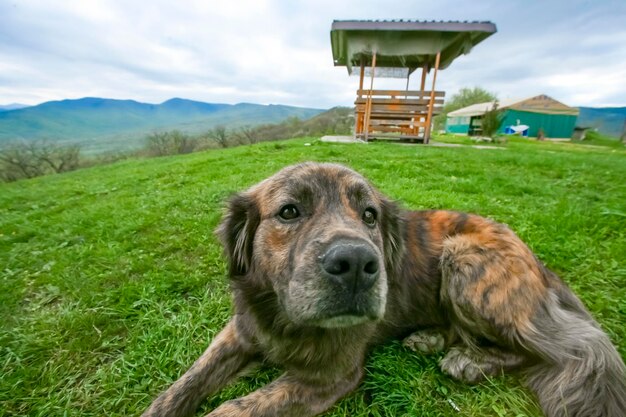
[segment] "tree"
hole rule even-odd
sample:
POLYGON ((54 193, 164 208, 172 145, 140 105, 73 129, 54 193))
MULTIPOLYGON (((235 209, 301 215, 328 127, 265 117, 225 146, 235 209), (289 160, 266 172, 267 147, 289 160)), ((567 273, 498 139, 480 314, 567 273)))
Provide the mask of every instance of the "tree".
POLYGON ((253 144, 258 142, 258 135, 256 129, 248 125, 239 128, 235 135, 239 140, 243 144, 253 144))
POLYGON ((177 130, 166 132, 154 132, 149 134, 146 138, 146 147, 150 155, 157 156, 184 154, 193 152, 197 146, 197 141, 186 134, 177 130))
POLYGON ((0 178, 4 181, 13 181, 24 178, 30 178, 51 173, 58 173, 65 172, 77 169, 80 163, 80 147, 76 145, 63 146, 45 141, 16 143, 8 145, 0 151, 0 178))
POLYGON ((495 136, 503 121, 504 114, 502 110, 498 108, 498 102, 496 101, 491 109, 486 112, 481 119, 482 123, 482 132, 484 136, 491 138, 495 136))
POLYGON ((148 134, 146 138, 146 147, 150 155, 159 156, 169 155, 169 147, 168 132, 153 132, 148 134))
POLYGON ((475 104, 487 102, 492 102, 497 99, 496 95, 480 87, 466 88, 460 88, 459 92, 451 96, 444 105, 442 113, 435 117, 434 124, 435 122, 435 130, 440 130, 444 128, 447 114, 453 111, 475 104))
POLYGON ((212 129, 208 132, 208 136, 214 140, 217 144, 224 148, 228 147, 229 140, 227 132, 226 127, 222 125, 218 125, 212 129))

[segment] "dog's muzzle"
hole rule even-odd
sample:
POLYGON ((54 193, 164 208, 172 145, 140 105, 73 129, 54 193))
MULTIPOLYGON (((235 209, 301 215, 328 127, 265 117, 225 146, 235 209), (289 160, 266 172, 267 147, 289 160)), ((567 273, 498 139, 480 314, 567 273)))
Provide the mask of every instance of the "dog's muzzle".
POLYGON ((320 262, 323 275, 335 285, 340 288, 346 293, 354 295, 369 290, 377 281, 380 273, 379 258, 377 254, 371 246, 356 239, 341 239, 331 244, 328 248, 324 255, 320 256, 320 262))

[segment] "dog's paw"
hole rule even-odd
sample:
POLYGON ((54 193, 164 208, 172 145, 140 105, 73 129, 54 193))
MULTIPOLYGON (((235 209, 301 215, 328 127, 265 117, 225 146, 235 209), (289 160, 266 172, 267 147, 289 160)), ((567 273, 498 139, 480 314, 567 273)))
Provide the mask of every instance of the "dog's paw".
POLYGON ((445 340, 444 336, 440 331, 431 329, 417 331, 403 340, 403 345, 414 351, 428 354, 442 351, 445 347, 445 340))
POLYGON ((471 384, 477 383, 485 379, 485 377, 494 374, 493 366, 488 363, 482 363, 475 353, 464 347, 452 347, 440 362, 440 367, 443 372, 460 381, 471 384))

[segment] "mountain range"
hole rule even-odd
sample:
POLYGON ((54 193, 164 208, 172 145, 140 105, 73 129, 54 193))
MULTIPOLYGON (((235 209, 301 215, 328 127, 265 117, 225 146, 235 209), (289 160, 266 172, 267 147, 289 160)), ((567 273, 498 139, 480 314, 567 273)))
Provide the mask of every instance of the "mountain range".
POLYGON ((22 104, 18 103, 10 103, 12 104, 4 105, 0 105, 0 112, 8 111, 13 110, 29 107, 29 105, 22 104))
MULTIPOLYGON (((232 129, 238 127, 280 122, 292 117, 307 119, 322 113, 321 109, 307 108, 279 105, 265 105, 246 103, 233 104, 209 103, 177 98, 170 99, 160 104, 149 104, 135 101, 87 97, 87 98, 52 101, 33 106, 27 106, 17 103, 0 106, 0 145, 14 141, 47 140, 67 144, 80 144, 85 151, 92 153, 108 150, 122 150, 142 147, 144 138, 151 132, 177 129, 189 133, 201 133, 219 125, 232 129)), ((603 134, 617 137, 621 135, 626 117, 626 107, 603 108, 581 107, 577 122, 578 126, 597 128, 603 134)))
POLYGON ((85 148, 94 151, 140 147, 146 135, 153 131, 177 129, 189 133, 200 133, 218 125, 234 128, 239 126, 281 122, 290 117, 307 119, 320 113, 324 110, 280 105, 265 105, 246 103, 233 104, 208 103, 178 98, 174 98, 159 104, 151 104, 134 101, 87 97, 87 98, 52 101, 29 107, 0 111, 0 144, 11 141, 46 140, 64 143, 78 143, 85 148))

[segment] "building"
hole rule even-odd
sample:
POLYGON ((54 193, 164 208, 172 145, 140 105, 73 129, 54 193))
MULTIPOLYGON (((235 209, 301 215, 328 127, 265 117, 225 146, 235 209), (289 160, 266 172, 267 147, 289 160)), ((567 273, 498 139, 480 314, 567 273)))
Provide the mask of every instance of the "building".
POLYGON ((331 28, 331 43, 334 66, 346 66, 349 74, 359 73, 359 83, 355 103, 355 137, 365 141, 371 138, 429 142, 432 118, 442 111, 445 92, 435 90, 438 71, 446 68, 460 55, 468 54, 473 47, 496 32, 496 26, 490 22, 447 22, 400 20, 384 21, 376 20, 333 21, 331 28), (376 78, 399 78, 403 80, 400 88, 389 90, 373 87, 376 78), (421 68, 420 90, 409 90, 410 75, 421 68), (427 73, 431 73, 430 86, 426 84, 427 73), (366 73, 369 78, 369 88, 364 84, 366 73))
MULTIPOLYGON (((503 100, 498 102, 498 108, 504 111, 502 123, 498 133, 509 133, 516 132, 525 136, 537 137, 541 128, 546 138, 571 138, 579 112, 577 108, 570 107, 546 95, 540 95, 520 100, 503 100)), ((446 123, 446 132, 459 134, 478 135, 482 134, 481 125, 481 119, 483 115, 494 107, 495 102, 488 102, 473 105, 448 113, 446 123)))

